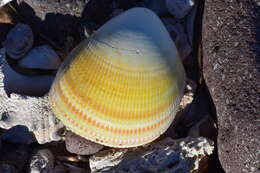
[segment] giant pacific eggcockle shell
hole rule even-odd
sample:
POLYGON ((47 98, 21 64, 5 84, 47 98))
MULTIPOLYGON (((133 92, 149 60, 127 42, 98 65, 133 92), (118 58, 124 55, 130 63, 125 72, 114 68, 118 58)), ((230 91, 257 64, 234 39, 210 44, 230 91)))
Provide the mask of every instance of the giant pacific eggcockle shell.
POLYGON ((60 120, 71 130, 77 134, 89 140, 109 146, 116 147, 132 147, 142 145, 150 142, 160 136, 170 125, 173 120, 182 96, 185 82, 185 73, 176 48, 167 31, 158 17, 152 12, 144 8, 133 8, 119 15, 108 22, 75 49, 63 63, 60 68, 51 89, 49 96, 53 111, 60 120))

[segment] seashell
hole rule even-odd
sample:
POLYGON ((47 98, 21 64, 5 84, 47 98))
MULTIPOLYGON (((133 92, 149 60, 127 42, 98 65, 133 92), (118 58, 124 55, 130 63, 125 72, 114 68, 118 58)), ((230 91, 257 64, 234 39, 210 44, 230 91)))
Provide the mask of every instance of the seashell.
POLYGON ((58 69, 61 63, 61 61, 56 52, 47 45, 42 45, 44 46, 39 46, 34 48, 28 52, 25 57, 20 60, 18 64, 20 67, 32 69, 45 69, 54 70, 58 69))
POLYGON ((113 147, 132 147, 142 145, 150 142, 159 137, 169 126, 174 118, 183 93, 185 81, 185 74, 184 69, 176 48, 167 31, 158 17, 150 10, 143 8, 132 8, 109 21, 75 49, 72 52, 59 69, 49 94, 50 104, 57 117, 73 132, 94 142, 113 147))
POLYGON ((9 56, 14 59, 19 59, 25 55, 31 47, 32 47, 34 38, 33 33, 29 25, 23 24, 17 24, 7 35, 6 39, 3 44, 3 45, 5 48, 8 56, 9 56))
POLYGON ((54 79, 54 75, 42 75, 26 76, 17 72, 11 68, 7 61, 4 58, 3 63, 4 83, 4 88, 8 96, 12 93, 15 93, 30 96, 42 96, 48 92, 54 79))

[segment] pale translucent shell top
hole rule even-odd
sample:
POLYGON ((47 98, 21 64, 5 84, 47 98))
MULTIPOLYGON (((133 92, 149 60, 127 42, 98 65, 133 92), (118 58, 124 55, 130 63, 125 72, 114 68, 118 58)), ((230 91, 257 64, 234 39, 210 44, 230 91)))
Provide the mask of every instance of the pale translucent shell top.
POLYGON ((141 8, 135 8, 127 11, 108 22, 92 35, 90 39, 84 41, 76 48, 72 52, 60 68, 53 84, 49 95, 52 108, 57 117, 71 130, 77 134, 89 140, 109 146, 116 147, 132 147, 142 145, 151 142, 162 134, 169 126, 173 120, 181 98, 183 94, 185 79, 185 73, 175 46, 168 33, 160 20, 154 13, 147 9, 141 8))

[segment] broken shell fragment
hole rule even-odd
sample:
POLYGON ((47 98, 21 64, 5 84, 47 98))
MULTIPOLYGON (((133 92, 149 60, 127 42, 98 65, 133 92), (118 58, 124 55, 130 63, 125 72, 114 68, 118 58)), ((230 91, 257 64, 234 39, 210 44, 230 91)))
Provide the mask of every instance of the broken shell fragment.
POLYGON ((25 55, 32 46, 33 44, 34 38, 33 33, 29 25, 23 24, 17 24, 7 35, 6 39, 3 44, 3 45, 5 48, 8 56, 9 56, 14 59, 19 59, 25 55))
POLYGON ((24 68, 35 69, 43 69, 54 70, 58 69, 60 64, 61 64, 61 61, 55 51, 52 49, 47 45, 42 45, 44 46, 40 46, 36 47, 29 51, 29 53, 23 58, 19 61, 19 66, 24 68))
POLYGON ((143 8, 134 8, 125 12, 114 18, 104 25, 86 40, 81 43, 69 56, 60 67, 50 91, 49 96, 51 106, 56 116, 73 132, 87 139, 107 146, 118 147, 132 147, 142 145, 150 142, 159 137, 170 125, 174 118, 183 93, 185 81, 185 72, 176 48, 167 31, 158 17, 150 10, 143 8))

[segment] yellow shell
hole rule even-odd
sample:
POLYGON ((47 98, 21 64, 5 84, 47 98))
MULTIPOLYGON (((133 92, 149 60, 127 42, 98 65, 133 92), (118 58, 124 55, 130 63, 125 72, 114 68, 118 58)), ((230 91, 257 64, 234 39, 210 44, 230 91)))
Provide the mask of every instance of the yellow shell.
POLYGON ((49 97, 52 108, 57 117, 71 130, 77 134, 89 140, 105 145, 115 147, 132 147, 142 145, 151 142, 162 134, 170 125, 173 120, 181 98, 183 94, 185 79, 185 73, 176 48, 168 33, 160 20, 154 13, 147 9, 143 8, 133 8, 116 17, 108 22, 92 35, 90 39, 84 41, 76 48, 72 52, 62 65, 59 70, 50 92, 49 97))

